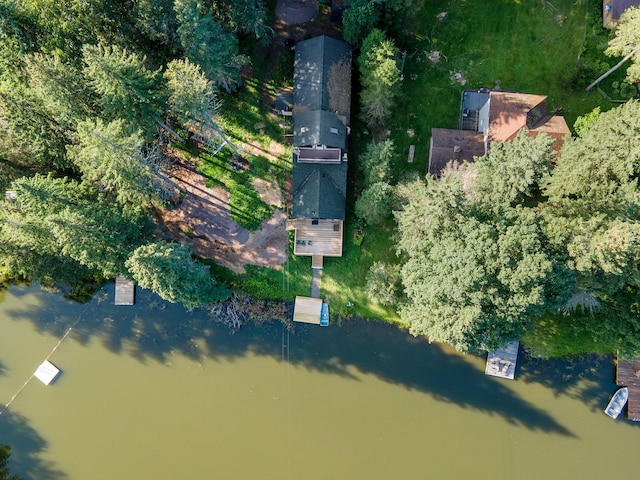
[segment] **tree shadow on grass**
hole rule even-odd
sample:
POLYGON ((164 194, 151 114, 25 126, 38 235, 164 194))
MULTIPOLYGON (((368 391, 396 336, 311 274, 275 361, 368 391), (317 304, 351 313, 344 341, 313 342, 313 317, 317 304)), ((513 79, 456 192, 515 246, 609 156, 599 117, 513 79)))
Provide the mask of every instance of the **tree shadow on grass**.
MULTIPOLYGON (((9 459, 8 466, 11 472, 18 475, 25 480, 33 479, 42 480, 63 480, 69 477, 56 468, 52 463, 44 461, 40 458, 40 453, 47 449, 47 444, 29 424, 26 418, 7 410, 0 417, 0 432, 11 431, 11 455, 9 459)), ((4 443, 0 438, 0 443, 4 443)))
POLYGON ((62 337, 71 326, 71 337, 83 345, 96 338, 110 351, 122 355, 130 355, 144 363, 155 361, 165 364, 176 353, 195 360, 210 359, 232 360, 250 355, 266 356, 308 369, 359 381, 362 375, 372 375, 389 383, 428 394, 439 400, 500 417, 513 424, 535 431, 542 431, 567 436, 575 435, 539 408, 519 397, 500 380, 485 376, 477 364, 483 361, 472 356, 464 357, 443 346, 429 343, 423 338, 414 338, 406 332, 387 324, 352 320, 330 328, 296 324, 290 332, 280 323, 266 323, 260 326, 248 326, 233 334, 210 319, 205 311, 188 311, 178 305, 165 302, 149 292, 138 290, 136 306, 113 306, 113 285, 100 291, 91 302, 82 306, 66 301, 59 295, 41 292, 37 286, 11 288, 11 294, 18 297, 35 293, 40 302, 14 300, 11 307, 4 307, 5 314, 17 321, 31 321, 41 333, 62 337))

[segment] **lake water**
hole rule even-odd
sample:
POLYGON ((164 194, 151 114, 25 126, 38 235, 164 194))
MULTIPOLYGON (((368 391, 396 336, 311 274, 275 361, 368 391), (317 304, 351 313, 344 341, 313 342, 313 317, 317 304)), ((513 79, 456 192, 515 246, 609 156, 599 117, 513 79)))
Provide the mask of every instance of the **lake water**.
POLYGON ((164 479, 333 479, 602 479, 614 474, 626 478, 636 478, 635 456, 640 439, 640 425, 606 417, 601 411, 614 388, 611 358, 590 358, 574 363, 520 360, 515 382, 485 377, 483 357, 464 356, 382 324, 353 321, 324 328, 302 325, 289 332, 278 324, 248 327, 233 335, 212 323, 204 313, 191 313, 140 291, 136 307, 113 307, 113 287, 102 290, 89 304, 77 305, 33 285, 0 292, 0 404, 4 405, 24 384, 72 325, 73 329, 49 359, 64 372, 50 387, 33 378, 0 417, 0 443, 13 445, 10 467, 27 480, 164 479))

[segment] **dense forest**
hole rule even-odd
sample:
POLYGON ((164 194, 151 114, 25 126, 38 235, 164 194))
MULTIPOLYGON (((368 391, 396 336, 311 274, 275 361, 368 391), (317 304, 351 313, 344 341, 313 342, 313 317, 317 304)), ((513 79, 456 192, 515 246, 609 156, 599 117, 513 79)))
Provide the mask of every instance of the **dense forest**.
POLYGON ((5 276, 33 280, 49 285, 72 287, 124 275, 166 298, 192 307, 224 298, 229 294, 192 255, 185 245, 154 241, 153 208, 170 200, 175 190, 164 174, 165 146, 185 131, 225 133, 217 125, 219 97, 241 85, 240 68, 250 60, 239 52, 239 37, 269 35, 265 9, 260 0, 201 1, 191 0, 143 1, 93 0, 89 2, 36 0, 18 2, 4 0, 0 2, 0 123, 4 132, 0 140, 0 188, 6 193, 0 213, 0 269, 5 276))

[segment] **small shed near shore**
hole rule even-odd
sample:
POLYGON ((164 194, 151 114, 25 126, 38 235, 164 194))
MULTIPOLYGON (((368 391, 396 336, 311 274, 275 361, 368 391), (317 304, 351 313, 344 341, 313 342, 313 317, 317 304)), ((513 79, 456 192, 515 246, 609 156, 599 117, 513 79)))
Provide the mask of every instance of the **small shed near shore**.
POLYGON ((135 286, 133 282, 121 276, 116 278, 115 283, 115 296, 114 305, 135 305, 135 286))
POLYGON ((509 343, 504 347, 488 353, 485 371, 486 376, 487 375, 514 380, 515 376, 515 372, 519 346, 519 341, 509 343))

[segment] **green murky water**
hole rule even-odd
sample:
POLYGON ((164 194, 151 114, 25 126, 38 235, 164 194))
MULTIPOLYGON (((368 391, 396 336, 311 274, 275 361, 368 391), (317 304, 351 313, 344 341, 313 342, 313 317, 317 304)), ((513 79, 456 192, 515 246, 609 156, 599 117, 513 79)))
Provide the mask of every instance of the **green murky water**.
POLYGON ((48 388, 33 378, 0 418, 0 442, 14 446, 10 467, 29 480, 150 479, 368 479, 601 479, 613 474, 632 479, 637 471, 633 462, 640 439, 640 427, 625 420, 613 421, 600 412, 614 388, 611 359, 594 359, 572 364, 521 361, 515 382, 484 377, 482 357, 463 356, 381 324, 352 322, 328 328, 297 326, 289 334, 279 325, 247 328, 233 335, 215 326, 202 313, 191 313, 141 292, 135 307, 114 307, 112 290, 106 289, 87 305, 77 305, 34 287, 13 287, 0 296, 0 405, 9 401, 68 330, 74 328, 50 359, 64 373, 48 388))

